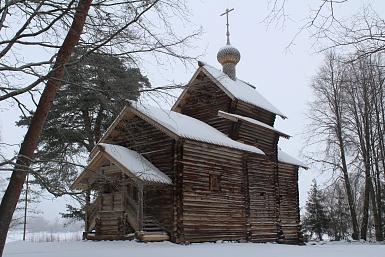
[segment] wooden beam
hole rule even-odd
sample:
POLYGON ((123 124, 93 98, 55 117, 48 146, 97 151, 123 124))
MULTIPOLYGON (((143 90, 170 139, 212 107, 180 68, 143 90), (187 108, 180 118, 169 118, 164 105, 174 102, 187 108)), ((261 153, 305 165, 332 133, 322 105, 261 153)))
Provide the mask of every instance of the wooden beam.
POLYGON ((143 193, 143 185, 144 184, 140 183, 136 186, 138 186, 138 220, 138 230, 141 231, 143 230, 143 216, 144 218, 143 211, 143 200, 144 202, 143 193))

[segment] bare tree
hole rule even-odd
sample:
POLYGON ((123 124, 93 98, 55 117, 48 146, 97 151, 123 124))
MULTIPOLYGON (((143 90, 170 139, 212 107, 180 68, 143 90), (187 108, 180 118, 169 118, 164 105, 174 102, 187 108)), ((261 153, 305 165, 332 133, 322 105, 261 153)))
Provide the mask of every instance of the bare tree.
POLYGON ((347 150, 349 146, 348 136, 345 129, 346 120, 345 111, 346 106, 344 103, 345 97, 345 93, 343 89, 346 85, 346 71, 338 57, 333 52, 326 55, 325 64, 321 66, 313 80, 311 86, 316 97, 314 101, 310 104, 309 114, 307 116, 310 122, 307 128, 307 146, 312 145, 316 147, 317 151, 307 154, 307 157, 317 163, 319 163, 327 169, 332 169, 337 176, 342 176, 344 183, 348 201, 353 232, 351 237, 356 240, 359 238, 359 232, 354 197, 352 187, 350 181, 350 176, 348 167, 349 161, 347 150))
POLYGON ((39 137, 45 122, 45 120, 51 107, 57 91, 60 85, 60 81, 64 74, 64 65, 68 62, 76 44, 78 43, 92 0, 81 0, 78 5, 78 8, 74 16, 72 25, 64 41, 62 46, 59 50, 55 63, 52 70, 54 70, 49 79, 40 99, 39 103, 28 130, 20 149, 15 168, 10 179, 10 181, 3 197, 0 207, 0 253, 2 254, 4 247, 9 226, 24 184, 30 163, 35 151, 39 137))
POLYGON ((361 238, 365 240, 367 239, 370 200, 371 201, 372 213, 375 225, 376 240, 383 241, 382 215, 381 198, 381 190, 375 190, 374 185, 381 185, 380 177, 378 173, 382 164, 377 154, 379 148, 384 147, 377 142, 382 141, 383 134, 379 134, 382 130, 382 120, 377 110, 382 107, 377 105, 385 99, 379 99, 377 95, 383 95, 383 79, 384 75, 383 64, 382 58, 373 54, 364 58, 359 58, 358 60, 345 65, 350 67, 348 85, 345 90, 347 94, 348 102, 346 111, 351 120, 347 127, 352 133, 351 141, 354 142, 357 154, 356 165, 357 169, 363 173, 365 178, 365 183, 363 209, 363 217, 361 225, 361 238))
MULTIPOLYGON (((384 117, 383 106, 385 68, 381 55, 371 55, 364 58, 353 54, 350 61, 334 55, 328 55, 326 63, 319 71, 312 84, 316 99, 311 103, 309 115, 310 125, 307 130, 308 136, 308 144, 314 143, 319 147, 315 154, 309 154, 309 158, 335 171, 340 171, 343 178, 351 215, 356 214, 352 217, 353 233, 358 233, 357 210, 361 215, 360 238, 366 240, 369 232, 369 221, 373 220, 375 231, 376 241, 383 241, 384 236, 383 221, 383 190, 384 178, 383 174, 384 166, 383 155, 384 117), (353 179, 365 186, 359 187, 358 197, 355 196, 351 183, 353 179)), ((339 179, 339 173, 332 173, 332 182, 339 179)))
MULTIPOLYGON (((361 225, 361 238, 366 240, 369 228, 369 221, 374 220, 376 239, 381 242, 384 238, 383 205, 384 163, 384 95, 383 88, 384 80, 382 55, 385 49, 385 22, 372 5, 375 1, 368 3, 361 3, 361 7, 349 16, 341 16, 341 10, 351 8, 354 1, 342 0, 323 0, 318 2, 309 3, 309 11, 300 29, 289 44, 288 49, 295 41, 298 35, 306 31, 310 33, 310 38, 316 53, 329 50, 338 51, 338 57, 329 58, 326 65, 318 71, 312 85, 316 99, 312 102, 309 117, 312 126, 307 130, 311 132, 308 143, 317 144, 326 154, 308 156, 315 161, 334 171, 342 171, 352 219, 353 231, 353 238, 358 239, 358 230, 357 213, 353 208, 358 208, 354 203, 353 187, 349 185, 354 176, 361 183, 360 178, 364 177, 364 189, 359 193, 359 198, 363 200, 358 212, 362 214, 361 225), (329 85, 326 89, 321 85, 329 85)), ((282 28, 291 17, 287 10, 289 0, 268 0, 270 11, 264 21, 270 27, 273 23, 282 28)), ((339 177, 332 176, 333 183, 339 177)))
MULTIPOLYGON (((131 0, 99 0, 91 4, 91 9, 84 27, 84 32, 78 44, 89 50, 83 54, 85 55, 98 50, 110 54, 125 55, 129 57, 133 63, 139 64, 143 53, 150 55, 158 62, 163 62, 161 55, 177 58, 183 62, 188 62, 191 58, 184 54, 187 47, 194 47, 188 43, 200 33, 200 28, 196 31, 189 31, 184 35, 176 35, 171 22, 187 23, 189 14, 183 0, 129 1, 131 0)), ((0 32, 0 79, 1 83, 0 92, 0 101, 11 99, 19 95, 33 90, 48 79, 54 70, 49 71, 54 62, 56 52, 60 47, 67 29, 76 9, 76 0, 59 1, 49 0, 45 0, 37 2, 11 1, 5 1, 4 6, 0 7, 0 32), (38 53, 37 58, 27 54, 31 52, 38 53), (15 22, 15 18, 25 22, 15 22)))
MULTIPOLYGON (((364 42, 367 46, 364 52, 360 52, 356 56, 356 58, 364 57, 373 53, 385 51, 385 19, 372 7, 372 3, 368 2, 366 3, 362 2, 360 8, 348 18, 341 15, 342 11, 351 8, 355 1, 341 0, 323 0, 312 3, 307 3, 309 11, 303 15, 303 23, 288 45, 288 49, 294 44, 298 36, 304 32, 310 32, 309 37, 316 51, 320 52, 331 49, 339 49, 340 54, 349 49, 348 53, 359 49, 364 42)), ((269 12, 265 18, 264 21, 267 26, 275 25, 283 29, 286 23, 291 19, 291 14, 287 11, 290 1, 286 0, 268 0, 269 8, 269 12)))
MULTIPOLYGON (((183 1, 163 0, 146 1, 102 0, 97 1, 87 0, 78 0, 56 1, 45 0, 41 1, 6 1, 0 8, 0 79, 2 83, 0 101, 14 99, 21 107, 26 106, 15 97, 19 95, 36 90, 41 83, 46 84, 27 132, 21 145, 8 187, 3 197, 0 207, 0 254, 3 251, 8 229, 27 174, 44 124, 64 74, 65 68, 70 65, 69 60, 76 45, 81 44, 90 49, 85 55, 97 50, 112 53, 128 55, 134 62, 138 60, 138 53, 152 53, 157 59, 159 53, 172 57, 176 57, 184 62, 189 60, 183 53, 183 48, 198 32, 179 37, 174 33, 169 19, 171 14, 179 16, 183 20, 185 16, 183 1), (49 53, 45 60, 25 61, 21 51, 39 51, 35 49, 41 49, 49 53), (62 33, 67 34, 63 39, 62 33)), ((3 164, 12 163, 7 160, 3 164)))

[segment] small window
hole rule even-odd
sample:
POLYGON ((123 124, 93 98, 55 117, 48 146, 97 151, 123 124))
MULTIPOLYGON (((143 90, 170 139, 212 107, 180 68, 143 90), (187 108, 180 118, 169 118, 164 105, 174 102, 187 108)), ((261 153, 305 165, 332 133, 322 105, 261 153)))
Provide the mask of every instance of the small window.
POLYGON ((218 174, 210 174, 209 180, 210 186, 210 190, 213 191, 219 191, 220 189, 220 175, 218 174))

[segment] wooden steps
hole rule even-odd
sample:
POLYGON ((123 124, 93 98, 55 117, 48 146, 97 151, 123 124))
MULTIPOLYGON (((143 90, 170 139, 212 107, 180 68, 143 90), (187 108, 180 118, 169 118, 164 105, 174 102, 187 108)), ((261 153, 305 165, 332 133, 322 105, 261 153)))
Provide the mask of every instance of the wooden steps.
MULTIPOLYGON (((142 231, 138 231, 132 234, 124 234, 122 230, 125 225, 119 224, 124 220, 120 217, 123 217, 127 214, 123 211, 98 211, 99 219, 99 223, 98 228, 96 233, 90 232, 84 232, 83 238, 89 240, 131 240, 136 239, 141 242, 156 242, 170 240, 169 235, 165 231, 162 225, 153 216, 149 215, 144 215, 142 225, 143 223, 142 231)), ((127 225, 131 224, 126 223, 127 225)))
POLYGON ((136 234, 136 238, 141 242, 155 242, 171 240, 169 236, 165 231, 163 227, 153 216, 149 215, 144 215, 142 231, 134 233, 136 234))
POLYGON ((164 230, 164 229, 160 223, 152 216, 148 215, 144 215, 143 222, 143 226, 142 231, 145 232, 163 232, 164 230))
POLYGON ((96 235, 95 233, 91 232, 83 232, 83 239, 90 240, 100 241, 105 240, 132 240, 136 239, 135 234, 128 234, 123 236, 113 235, 96 235))
POLYGON ((137 232, 135 233, 135 237, 141 242, 155 242, 166 241, 170 240, 170 239, 169 235, 165 232, 164 231, 154 232, 147 232, 141 231, 143 232, 137 232))

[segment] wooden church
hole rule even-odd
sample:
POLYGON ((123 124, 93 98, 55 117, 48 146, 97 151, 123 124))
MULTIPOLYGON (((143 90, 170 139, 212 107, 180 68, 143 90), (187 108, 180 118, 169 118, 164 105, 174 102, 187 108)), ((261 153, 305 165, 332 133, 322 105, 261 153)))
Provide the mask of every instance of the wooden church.
POLYGON ((96 240, 114 240, 135 239, 145 241, 169 240, 176 243, 183 243, 228 240, 246 242, 275 242, 295 244, 302 242, 300 219, 298 182, 298 171, 304 164, 280 150, 278 146, 279 137, 290 138, 286 134, 274 128, 275 117, 287 118, 251 85, 236 77, 236 65, 240 59, 240 52, 231 45, 227 33, 227 45, 219 50, 217 57, 222 66, 222 71, 202 62, 198 63, 198 68, 172 108, 168 110, 129 101, 91 153, 91 160, 88 166, 73 183, 72 190, 87 190, 85 238, 96 240))

